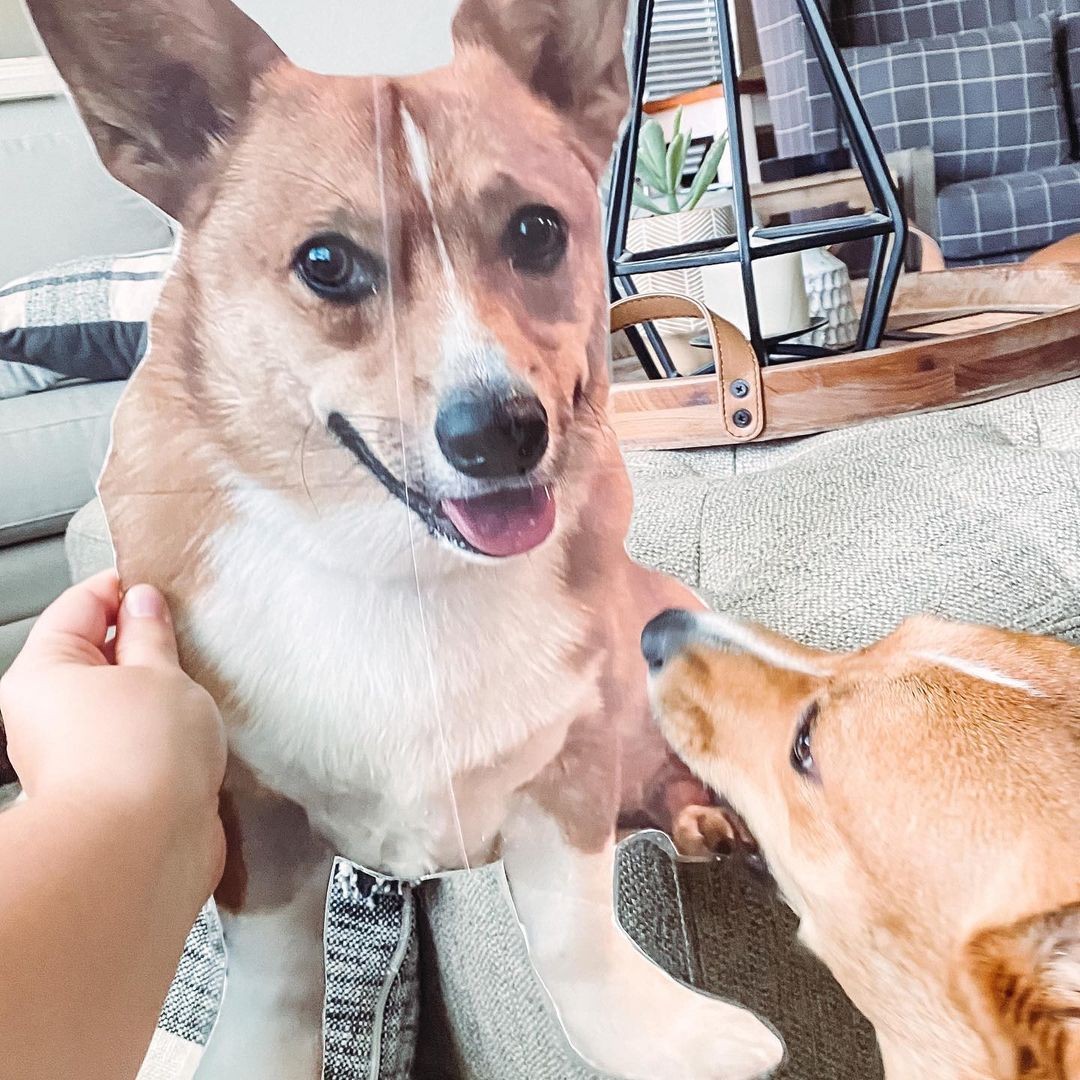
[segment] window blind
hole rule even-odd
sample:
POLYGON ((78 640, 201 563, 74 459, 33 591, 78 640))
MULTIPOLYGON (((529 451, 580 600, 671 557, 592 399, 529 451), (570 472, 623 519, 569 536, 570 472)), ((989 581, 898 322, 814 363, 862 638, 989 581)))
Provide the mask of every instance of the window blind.
POLYGON ((715 0, 655 0, 650 40, 650 53, 646 79, 646 100, 668 97, 719 81, 721 77, 721 66, 715 0))

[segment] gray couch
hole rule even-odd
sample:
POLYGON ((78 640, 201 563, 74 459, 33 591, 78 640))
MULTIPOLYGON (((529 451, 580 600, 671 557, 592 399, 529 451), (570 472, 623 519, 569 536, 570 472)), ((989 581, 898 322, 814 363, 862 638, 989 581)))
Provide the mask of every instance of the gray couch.
MULTIPOLYGON (((25 396, 0 399, 0 674, 12 662, 37 614, 68 584, 63 548, 64 529, 74 512, 89 500, 108 445, 109 420, 123 384, 62 385, 25 396)), ((4 194, 4 214, 0 238, 0 285, 47 269, 58 263, 90 256, 125 254, 168 246, 173 231, 166 217, 106 174, 68 102, 62 98, 0 103, 0 189, 4 194)))
MULTIPOLYGON (((937 238, 950 265, 1013 261, 1080 230, 1080 108, 1080 2, 1076 0, 821 0, 885 152, 930 147, 934 152, 937 192, 934 219, 915 222, 937 238)), ((793 0, 752 0, 779 157, 788 158, 834 150, 842 145, 836 111, 793 0)))

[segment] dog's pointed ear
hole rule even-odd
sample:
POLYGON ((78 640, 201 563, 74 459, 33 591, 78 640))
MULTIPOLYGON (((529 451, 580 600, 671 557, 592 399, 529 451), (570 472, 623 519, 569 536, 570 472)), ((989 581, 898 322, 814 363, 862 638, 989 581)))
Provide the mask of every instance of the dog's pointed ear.
POLYGON ((607 163, 629 107, 629 87, 625 48, 628 0, 463 0, 454 21, 453 34, 456 45, 481 45, 498 55, 529 88, 555 106, 570 122, 593 159, 597 176, 607 163))
POLYGON ((1076 1076, 1080 1067, 1080 902, 976 934, 966 947, 966 970, 976 1023, 994 1052, 1001 1076, 1076 1076))
POLYGON ((210 176, 214 148, 246 114, 258 76, 284 58, 277 46, 258 26, 228 0, 27 0, 29 11, 51 57, 67 83, 106 167, 120 180, 183 222, 194 193, 210 176))

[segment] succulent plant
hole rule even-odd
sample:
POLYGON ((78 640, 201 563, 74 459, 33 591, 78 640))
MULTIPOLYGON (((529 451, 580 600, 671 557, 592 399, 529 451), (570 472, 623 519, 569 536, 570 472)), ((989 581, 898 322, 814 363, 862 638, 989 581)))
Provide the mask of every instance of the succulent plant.
POLYGON ((691 140, 689 134, 682 130, 682 107, 674 115, 672 140, 667 143, 661 123, 654 119, 647 120, 641 128, 636 163, 636 181, 633 194, 633 204, 656 215, 671 214, 693 209, 697 206, 716 177, 728 145, 727 132, 716 135, 690 185, 685 187, 682 181, 691 140))

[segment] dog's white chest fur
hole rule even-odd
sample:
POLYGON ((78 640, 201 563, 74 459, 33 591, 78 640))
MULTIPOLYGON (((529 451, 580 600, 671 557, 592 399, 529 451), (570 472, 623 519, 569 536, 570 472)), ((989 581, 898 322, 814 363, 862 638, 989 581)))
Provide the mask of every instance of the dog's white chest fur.
POLYGON ((240 517, 216 533, 208 551, 215 583, 194 605, 184 632, 215 667, 234 695, 225 705, 233 750, 274 790, 295 800, 340 853, 372 869, 410 878, 489 857, 510 797, 556 755, 571 721, 597 706, 596 669, 580 659, 589 617, 561 589, 558 544, 506 563, 470 563, 454 552, 435 550, 426 535, 415 536, 420 556, 416 575, 401 553, 405 528, 422 529, 401 506, 391 503, 361 523, 352 511, 312 517, 272 493, 247 489, 234 496, 240 517), (350 553, 351 571, 329 569, 323 552, 350 553))

